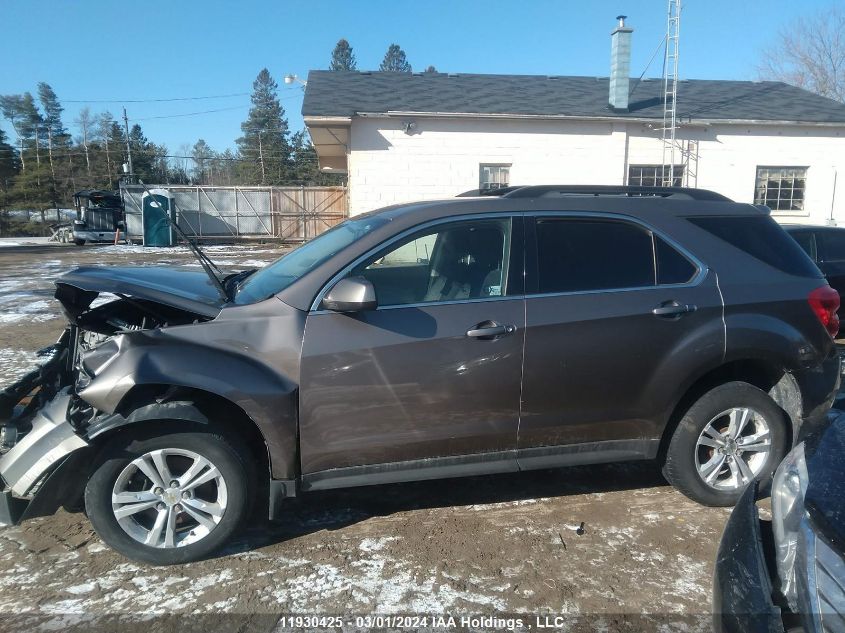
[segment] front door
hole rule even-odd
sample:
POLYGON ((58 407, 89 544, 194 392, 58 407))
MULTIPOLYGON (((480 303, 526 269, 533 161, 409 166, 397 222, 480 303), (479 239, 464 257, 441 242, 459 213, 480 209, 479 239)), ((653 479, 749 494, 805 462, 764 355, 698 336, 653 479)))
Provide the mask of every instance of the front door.
POLYGON ((301 364, 300 423, 301 466, 306 487, 332 487, 332 476, 353 477, 377 470, 389 480, 418 479, 446 475, 472 462, 480 473, 514 469, 519 407, 524 320, 521 219, 498 216, 441 223, 397 240, 356 265, 348 274, 366 277, 375 287, 379 308, 350 315, 317 309, 307 317, 301 364))
POLYGON ((519 433, 519 466, 532 467, 655 456, 663 426, 686 374, 690 360, 721 356, 724 343, 721 301, 715 275, 637 222, 566 216, 539 216, 529 229, 529 286, 526 296, 526 334, 522 416, 519 433))

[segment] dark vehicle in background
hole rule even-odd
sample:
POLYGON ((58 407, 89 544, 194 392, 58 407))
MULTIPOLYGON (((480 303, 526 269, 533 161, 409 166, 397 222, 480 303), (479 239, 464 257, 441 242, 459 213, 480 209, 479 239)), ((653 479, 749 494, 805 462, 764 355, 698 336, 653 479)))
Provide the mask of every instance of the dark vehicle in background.
POLYGON ((722 538, 717 559, 714 586, 714 622, 717 633, 744 633, 748 631, 777 632, 799 630, 808 633, 845 633, 845 414, 839 414, 825 431, 811 435, 789 453, 776 471, 771 492, 771 521, 761 521, 755 500, 756 486, 749 488, 734 508, 722 538))
POLYGON ((195 247, 203 271, 165 268, 79 268, 58 279, 56 294, 70 323, 47 366, 0 396, 3 438, 1 512, 6 523, 53 512, 59 502, 72 506, 81 498, 94 527, 106 542, 128 557, 159 564, 192 561, 218 548, 242 524, 254 497, 276 518, 284 512, 283 500, 304 491, 639 459, 659 459, 668 480, 690 498, 711 505, 732 505, 752 481, 767 482, 782 457, 807 431, 824 420, 839 384, 839 359, 834 345, 839 299, 816 267, 765 211, 704 190, 678 188, 530 186, 501 190, 495 195, 400 205, 354 217, 262 269, 224 275, 195 247), (37 387, 41 389, 23 411, 14 405, 37 387), (101 292, 117 295, 113 301, 93 303, 101 292))
POLYGON ((77 212, 77 218, 73 223, 72 237, 75 244, 81 246, 88 242, 114 242, 119 230, 125 238, 126 232, 124 207, 119 191, 84 190, 74 194, 74 201, 77 212))
MULTIPOLYGON (((837 290, 841 299, 845 291, 845 228, 840 228, 829 226, 795 225, 784 225, 784 229, 790 234, 817 265, 833 289, 837 290)), ((839 317, 843 316, 841 303, 839 317)))

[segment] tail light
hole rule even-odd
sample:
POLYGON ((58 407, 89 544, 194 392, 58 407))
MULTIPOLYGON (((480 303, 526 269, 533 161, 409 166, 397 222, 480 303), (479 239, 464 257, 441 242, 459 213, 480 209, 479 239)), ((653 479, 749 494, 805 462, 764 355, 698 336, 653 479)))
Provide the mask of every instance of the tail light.
POLYGON ((837 313, 840 306, 840 300, 839 293, 828 285, 824 285, 812 291, 808 297, 808 303, 819 320, 828 332, 832 338, 836 337, 839 331, 840 323, 837 313))

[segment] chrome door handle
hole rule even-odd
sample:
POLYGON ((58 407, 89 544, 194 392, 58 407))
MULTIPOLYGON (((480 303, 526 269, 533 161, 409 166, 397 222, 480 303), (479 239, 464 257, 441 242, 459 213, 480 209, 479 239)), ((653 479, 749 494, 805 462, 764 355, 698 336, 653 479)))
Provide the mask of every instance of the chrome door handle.
POLYGON ((501 325, 491 321, 487 321, 478 324, 466 332, 466 336, 471 338, 490 339, 513 333, 517 328, 513 325, 501 325))
POLYGON ((664 317, 679 317, 685 314, 691 313, 697 311, 697 306, 690 304, 681 304, 674 300, 672 301, 665 302, 653 309, 652 313, 657 316, 664 317))

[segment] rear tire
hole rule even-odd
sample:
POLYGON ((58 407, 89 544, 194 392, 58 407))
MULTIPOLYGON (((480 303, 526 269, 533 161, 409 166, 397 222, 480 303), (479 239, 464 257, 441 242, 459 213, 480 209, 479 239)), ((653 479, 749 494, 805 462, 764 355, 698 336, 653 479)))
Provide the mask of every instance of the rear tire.
POLYGON ((775 469, 782 459, 787 449, 788 417, 765 392, 745 382, 730 382, 712 389, 699 398, 687 411, 675 430, 669 445, 663 470, 664 475, 673 486, 689 498, 708 506, 730 506, 735 504, 747 486, 753 481, 758 481, 764 486, 769 484, 775 469))
POLYGON ((206 557, 223 545, 241 526, 250 508, 251 480, 246 449, 237 438, 225 437, 208 429, 192 427, 187 431, 160 432, 155 428, 119 435, 105 447, 85 490, 85 508, 95 530, 108 545, 129 559, 156 565, 167 565, 191 562, 206 557))
POLYGON ((74 244, 77 246, 82 246, 87 242, 83 239, 74 239, 74 244))

